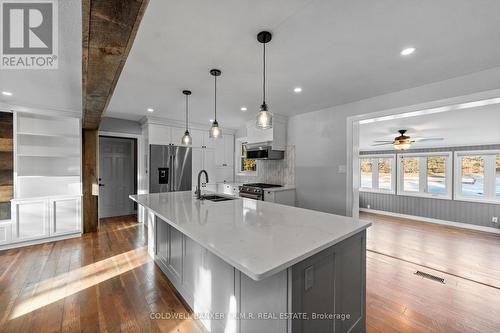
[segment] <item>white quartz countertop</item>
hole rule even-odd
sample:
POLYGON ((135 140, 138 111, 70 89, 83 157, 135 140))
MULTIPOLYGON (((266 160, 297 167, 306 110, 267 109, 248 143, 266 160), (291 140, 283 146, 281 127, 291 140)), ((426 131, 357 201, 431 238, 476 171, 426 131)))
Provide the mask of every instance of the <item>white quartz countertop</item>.
POLYGON ((369 227, 371 223, 360 220, 289 206, 279 205, 267 202, 241 198, 220 202, 213 202, 206 200, 197 200, 190 191, 133 195, 130 198, 153 212, 161 219, 254 280, 261 280, 281 271, 369 227))
POLYGON ((277 187, 269 188, 264 189, 264 191, 275 192, 286 191, 295 190, 295 186, 289 185, 285 185, 281 187, 277 187))

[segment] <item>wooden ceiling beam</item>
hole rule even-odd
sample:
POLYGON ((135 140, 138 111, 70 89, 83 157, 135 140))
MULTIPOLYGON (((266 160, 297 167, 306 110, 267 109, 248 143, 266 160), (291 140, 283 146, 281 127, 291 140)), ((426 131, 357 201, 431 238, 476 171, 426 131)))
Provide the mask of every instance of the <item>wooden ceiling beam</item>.
POLYGON ((149 0, 82 0, 82 7, 83 22, 82 37, 83 50, 82 63, 82 83, 83 129, 98 129, 103 115, 106 111, 123 68, 134 41, 149 0))

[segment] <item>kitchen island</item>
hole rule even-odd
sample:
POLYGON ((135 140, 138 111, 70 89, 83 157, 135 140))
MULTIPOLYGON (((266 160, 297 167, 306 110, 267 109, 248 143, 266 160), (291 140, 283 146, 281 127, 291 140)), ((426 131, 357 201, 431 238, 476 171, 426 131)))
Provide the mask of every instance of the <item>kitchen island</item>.
POLYGON ((173 192, 129 196, 146 210, 148 229, 148 251, 196 315, 210 332, 294 332, 365 332, 365 306, 366 230, 370 223, 341 216, 249 199, 237 199, 219 202, 196 199, 191 192, 173 192))

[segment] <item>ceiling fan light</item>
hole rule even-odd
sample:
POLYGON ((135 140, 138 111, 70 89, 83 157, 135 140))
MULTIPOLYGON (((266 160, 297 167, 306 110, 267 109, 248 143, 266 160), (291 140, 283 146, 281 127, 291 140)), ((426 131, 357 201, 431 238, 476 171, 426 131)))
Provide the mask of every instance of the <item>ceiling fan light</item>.
POLYGON ((185 146, 191 146, 192 144, 192 138, 188 130, 186 130, 181 140, 181 144, 185 146))
POLYGON ((210 127, 209 137, 213 139, 217 139, 222 137, 220 128, 217 121, 214 121, 212 124, 211 129, 210 127))
POLYGON ((404 139, 406 140, 398 140, 394 142, 394 146, 395 150, 406 150, 410 149, 411 145, 411 141, 408 139, 404 139))

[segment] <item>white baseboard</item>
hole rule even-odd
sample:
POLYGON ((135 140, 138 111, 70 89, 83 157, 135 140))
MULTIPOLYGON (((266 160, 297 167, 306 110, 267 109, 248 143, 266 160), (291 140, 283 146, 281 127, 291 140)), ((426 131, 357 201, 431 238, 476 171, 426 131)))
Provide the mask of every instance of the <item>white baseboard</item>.
POLYGON ((58 241, 63 240, 80 237, 82 236, 82 233, 73 233, 75 234, 70 234, 51 237, 46 238, 27 241, 7 244, 0 246, 0 251, 3 250, 13 249, 23 247, 42 244, 45 243, 58 241))
POLYGON ((498 229, 491 227, 480 226, 464 223, 449 221, 437 219, 418 216, 396 213, 390 212, 371 209, 364 208, 360 208, 359 211, 365 212, 383 215, 396 217, 410 219, 424 222, 444 225, 473 230, 487 232, 491 233, 500 234, 500 229, 498 229))

